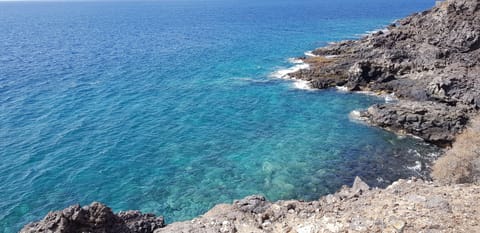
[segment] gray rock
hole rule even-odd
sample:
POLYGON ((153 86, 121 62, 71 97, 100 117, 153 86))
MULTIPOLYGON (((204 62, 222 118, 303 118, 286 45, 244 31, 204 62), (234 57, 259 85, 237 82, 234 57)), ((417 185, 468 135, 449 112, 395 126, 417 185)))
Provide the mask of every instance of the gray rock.
POLYGON ((139 233, 149 233, 154 232, 154 230, 162 227, 165 225, 163 216, 157 217, 151 213, 144 214, 139 211, 135 211, 131 210, 129 211, 124 211, 117 214, 120 219, 122 219, 125 224, 132 232, 139 233))
POLYGON ((356 176, 354 182, 352 186, 352 192, 356 194, 362 194, 362 192, 368 191, 370 189, 369 185, 362 181, 360 177, 356 176))
POLYGON ((257 195, 252 195, 240 200, 235 201, 233 205, 234 205, 234 207, 244 212, 257 213, 263 213, 268 206, 270 204, 266 201, 265 197, 257 195))
POLYGON ((464 110, 441 103, 433 102, 400 101, 394 103, 374 105, 367 110, 361 113, 362 117, 372 124, 395 131, 399 131, 417 136, 422 138, 429 142, 440 144, 446 144, 452 141, 457 134, 465 127, 468 121, 468 113, 464 110))
POLYGON ((156 229, 164 226, 163 217, 156 217, 151 214, 143 214, 137 211, 131 211, 119 213, 119 215, 115 215, 110 208, 100 203, 95 202, 90 205, 82 207, 76 205, 69 207, 62 211, 57 211, 51 212, 42 220, 38 222, 27 224, 19 233, 34 233, 39 232, 62 233, 81 233, 85 232, 98 233, 152 233, 156 229))
POLYGON ((431 196, 433 197, 428 198, 426 202, 427 209, 428 208, 429 208, 438 212, 439 211, 450 212, 448 213, 452 212, 451 206, 450 205, 448 201, 440 196, 431 196))
POLYGON ((352 91, 363 90, 392 93, 401 99, 416 102, 415 106, 425 112, 413 112, 408 108, 395 105, 374 106, 378 114, 372 114, 371 122, 376 125, 398 131, 404 131, 441 145, 449 145, 457 133, 463 129, 468 119, 480 110, 480 9, 478 0, 448 0, 430 10, 409 16, 388 27, 388 31, 368 35, 358 40, 341 42, 317 49, 313 53, 319 56, 336 56, 332 59, 307 58, 304 60, 310 64, 310 69, 297 72, 291 75, 297 78, 310 81, 312 87, 321 89, 342 85, 352 91))

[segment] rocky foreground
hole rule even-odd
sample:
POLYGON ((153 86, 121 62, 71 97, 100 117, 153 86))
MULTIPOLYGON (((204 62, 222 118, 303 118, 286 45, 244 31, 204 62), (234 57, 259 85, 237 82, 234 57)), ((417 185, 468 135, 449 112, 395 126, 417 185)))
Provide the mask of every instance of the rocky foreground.
POLYGON ((441 145, 449 145, 454 139, 456 134, 462 131, 470 118, 477 113, 480 107, 480 0, 446 0, 430 10, 412 15, 392 24, 386 29, 357 40, 339 42, 313 51, 314 57, 303 58, 312 68, 298 71, 290 76, 310 82, 311 87, 320 89, 340 86, 351 91, 371 91, 379 93, 393 93, 400 101, 393 103, 376 105, 361 113, 361 117, 375 125, 395 131, 416 135, 430 142, 441 145))
POLYGON ((231 205, 218 205, 200 218, 187 222, 171 224, 164 228, 155 231, 156 233, 167 232, 240 232, 250 233, 257 232, 313 233, 332 232, 474 232, 480 232, 480 204, 477 200, 480 196, 480 187, 468 185, 440 186, 414 179, 397 181, 385 189, 377 189, 369 190, 369 186, 357 178, 354 183, 352 188, 345 187, 335 194, 326 196, 317 201, 310 202, 294 201, 280 201, 272 203, 267 201, 262 196, 252 196, 236 202, 231 205))
POLYGON ((48 233, 52 232, 59 233, 148 233, 165 226, 163 217, 157 217, 152 214, 144 214, 138 211, 125 211, 114 214, 110 208, 98 202, 95 202, 88 206, 81 207, 78 205, 71 206, 63 210, 51 212, 39 222, 27 224, 20 232, 29 233, 36 233, 43 232, 48 233))
POLYGON ((57 232, 146 233, 180 232, 203 233, 245 233, 276 232, 289 233, 356 232, 432 232, 480 232, 480 186, 467 184, 459 185, 441 186, 415 179, 397 181, 385 189, 371 189, 361 179, 356 178, 352 188, 344 187, 335 194, 322 197, 318 201, 306 202, 296 200, 271 202, 260 196, 250 196, 230 204, 222 204, 218 205, 200 217, 189 221, 173 223, 165 226, 162 217, 157 218, 152 215, 145 215, 138 212, 122 212, 116 215, 112 213, 110 209, 99 203, 95 203, 85 207, 73 206, 61 211, 52 212, 41 221, 27 226, 20 232, 24 233, 43 232, 57 232))

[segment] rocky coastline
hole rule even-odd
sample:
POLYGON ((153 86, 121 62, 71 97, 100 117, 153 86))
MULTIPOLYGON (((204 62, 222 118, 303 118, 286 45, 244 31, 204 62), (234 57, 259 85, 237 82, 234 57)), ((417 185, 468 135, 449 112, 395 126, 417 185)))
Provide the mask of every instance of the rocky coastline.
POLYGON ((311 87, 319 89, 338 87, 351 91, 367 91, 394 95, 398 101, 373 106, 361 112, 361 117, 374 125, 398 132, 412 134, 432 143, 443 146, 451 145, 456 135, 462 131, 471 117, 475 116, 480 108, 480 9, 478 0, 446 0, 429 10, 409 16, 390 25, 385 29, 356 40, 342 41, 314 50, 311 56, 301 58, 311 66, 290 75, 294 78, 308 81, 311 87))
POLYGON ((203 215, 190 221, 180 222, 165 225, 162 217, 156 217, 151 214, 143 214, 137 211, 121 212, 115 215, 109 208, 99 203, 93 203, 86 207, 72 206, 62 211, 51 212, 42 221, 25 226, 20 233, 57 232, 79 233, 84 232, 117 233, 243 233, 279 232, 286 233, 378 232, 480 232, 480 226, 480 186, 471 184, 440 185, 414 178, 396 181, 385 189, 371 188, 357 176, 351 188, 346 186, 336 193, 322 197, 318 200, 309 202, 298 200, 290 200, 270 202, 261 196, 250 196, 230 204, 219 204, 203 215))
MULTIPOLYGON (((315 201, 294 200, 270 202, 261 196, 250 196, 230 204, 219 204, 203 215, 190 221, 178 222, 166 225, 162 217, 135 211, 113 213, 111 209, 99 202, 83 207, 76 205, 61 211, 50 212, 43 220, 25 226, 20 233, 47 232, 155 233, 172 232, 275 232, 309 233, 332 232, 480 232, 480 187, 477 183, 480 179, 480 151, 469 145, 471 137, 478 141, 480 133, 480 122, 469 130, 469 136, 462 137, 463 142, 456 142, 457 135, 461 134, 480 110, 480 0, 446 0, 431 9, 397 21, 386 29, 355 40, 338 42, 313 51, 311 56, 301 58, 311 66, 289 75, 294 78, 307 81, 311 88, 321 89, 338 87, 351 91, 365 91, 393 95, 398 100, 382 104, 378 104, 360 112, 357 116, 373 125, 397 132, 414 135, 428 142, 447 147, 453 145, 454 152, 452 156, 461 161, 464 147, 473 148, 468 151, 473 162, 467 165, 455 164, 474 175, 475 179, 458 178, 448 182, 421 180, 417 178, 396 181, 385 189, 371 188, 357 176, 351 187, 344 186, 336 193, 322 197, 315 201)), ((446 177, 458 171, 446 169, 439 173, 446 177)))

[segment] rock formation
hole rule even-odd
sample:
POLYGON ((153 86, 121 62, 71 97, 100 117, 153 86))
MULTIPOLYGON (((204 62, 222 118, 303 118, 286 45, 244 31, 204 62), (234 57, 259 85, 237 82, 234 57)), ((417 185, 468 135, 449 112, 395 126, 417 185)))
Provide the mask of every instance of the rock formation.
POLYGON ((316 201, 306 202, 296 200, 269 202, 260 196, 251 196, 230 205, 225 204, 217 205, 201 217, 189 221, 173 223, 155 231, 155 233, 173 232, 184 233, 211 233, 215 232, 230 233, 256 233, 265 232, 300 233, 363 232, 413 232, 480 232, 480 204, 477 200, 480 196, 480 187, 473 185, 438 186, 418 179, 400 180, 384 189, 371 189, 357 177, 352 188, 344 187, 337 193, 323 197, 316 201))
POLYGON ((312 87, 322 89, 341 85, 351 91, 365 90, 380 93, 394 93, 401 101, 373 106, 362 114, 372 124, 418 136, 430 142, 438 144, 449 144, 464 127, 468 121, 480 108, 480 0, 448 0, 429 10, 415 14, 392 24, 386 29, 357 40, 339 42, 313 51, 316 57, 303 58, 312 68, 299 71, 290 75, 296 78, 309 81, 312 87))
POLYGON ((86 232, 97 233, 153 233, 154 230, 164 226, 164 222, 163 217, 157 217, 152 214, 143 214, 138 211, 127 211, 114 214, 110 208, 100 203, 95 202, 90 205, 82 207, 75 205, 67 208, 62 211, 57 211, 51 212, 42 220, 38 222, 26 225, 20 232, 23 233, 35 233, 39 232, 54 233, 82 233, 86 232))
POLYGON ((41 221, 26 226, 20 233, 35 232, 66 232, 70 233, 83 232, 101 233, 114 232, 145 233, 149 232, 162 233, 249 233, 271 232, 288 233, 375 232, 480 232, 480 187, 472 184, 441 186, 413 178, 408 180, 400 180, 384 189, 372 189, 357 176, 351 188, 344 186, 339 192, 323 197, 316 201, 307 202, 294 200, 270 202, 261 196, 250 196, 230 204, 219 204, 203 215, 190 221, 177 222, 164 226, 163 219, 133 211, 125 212, 114 215, 108 207, 98 203, 83 208, 73 206, 61 211, 52 212, 41 221))

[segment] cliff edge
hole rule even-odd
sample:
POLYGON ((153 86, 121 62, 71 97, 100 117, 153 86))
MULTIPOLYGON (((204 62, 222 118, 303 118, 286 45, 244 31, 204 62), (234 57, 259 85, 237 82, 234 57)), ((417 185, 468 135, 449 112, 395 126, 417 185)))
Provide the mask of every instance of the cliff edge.
POLYGON ((465 126, 470 118, 477 113, 480 107, 480 0, 447 0, 428 10, 397 21, 383 30, 364 37, 358 40, 344 41, 326 46, 312 51, 315 56, 302 58, 310 65, 310 69, 301 70, 291 75, 295 78, 308 81, 313 88, 342 87, 351 91, 369 91, 393 94, 400 100, 392 103, 375 105, 360 113, 362 118, 375 125, 395 131, 416 135, 429 142, 441 145, 449 145, 465 126))

